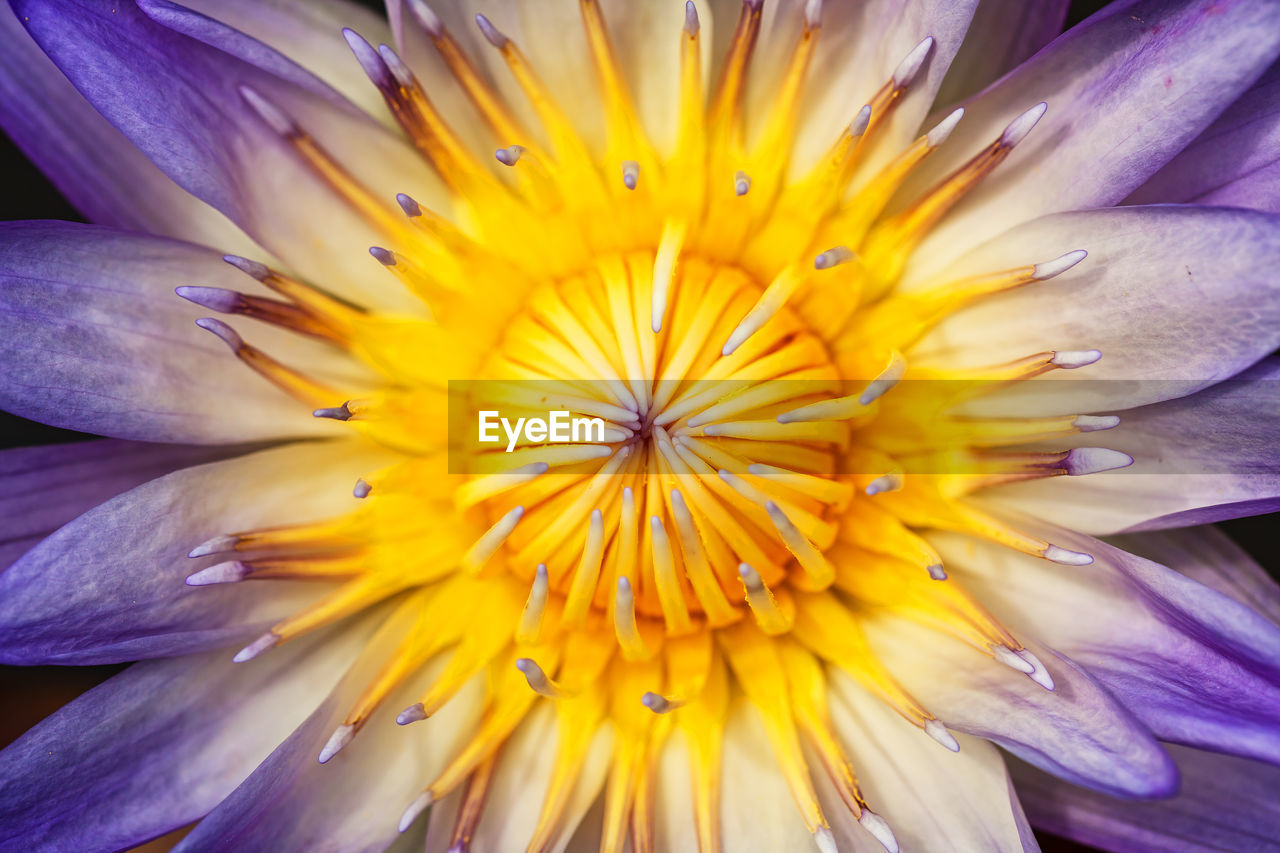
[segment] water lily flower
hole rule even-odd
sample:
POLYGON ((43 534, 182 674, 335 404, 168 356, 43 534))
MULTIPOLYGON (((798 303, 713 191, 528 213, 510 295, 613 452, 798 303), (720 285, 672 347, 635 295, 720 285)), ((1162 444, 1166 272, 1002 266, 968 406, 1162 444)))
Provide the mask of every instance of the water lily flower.
POLYGON ((1271 0, 1123 0, 1061 34, 1062 0, 388 0, 388 21, 341 0, 12 0, 0 26, 0 124, 93 224, 14 222, 0 226, 0 405, 25 418, 105 436, 101 441, 5 452, 0 663, 134 664, 57 712, 0 753, 0 849, 119 851, 194 823, 180 851, 1036 850, 1032 825, 1112 850, 1270 849, 1280 833, 1280 589, 1211 523, 1278 508, 1280 291, 1280 4, 1271 0), (562 411, 604 422, 594 440, 465 447, 452 409, 484 402, 513 413, 562 411))

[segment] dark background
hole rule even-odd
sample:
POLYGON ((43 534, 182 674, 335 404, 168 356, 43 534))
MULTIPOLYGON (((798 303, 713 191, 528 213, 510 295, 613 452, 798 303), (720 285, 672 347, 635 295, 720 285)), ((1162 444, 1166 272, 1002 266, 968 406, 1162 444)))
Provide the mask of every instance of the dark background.
MULTIPOLYGON (((75 667, 0 667, 0 746, 6 744, 69 700, 120 670, 121 666, 75 667)), ((7 191, 0 193, 0 220, 23 219, 54 219, 84 221, 80 213, 70 206, 4 135, 0 133, 0 171, 7 191)), ((1280 567, 1280 542, 1276 542, 1274 516, 1225 522, 1221 527, 1275 575, 1280 567)), ((0 448, 85 440, 91 436, 49 427, 0 412, 0 448)), ((1093 849, 1051 836, 1039 835, 1045 853, 1077 853, 1093 849)), ((1099 0, 1072 3, 1067 25, 1074 24, 1106 4, 1099 0)), ((169 849, 172 837, 145 846, 148 851, 169 849)), ((383 9, 382 0, 355 0, 373 9, 383 9)))

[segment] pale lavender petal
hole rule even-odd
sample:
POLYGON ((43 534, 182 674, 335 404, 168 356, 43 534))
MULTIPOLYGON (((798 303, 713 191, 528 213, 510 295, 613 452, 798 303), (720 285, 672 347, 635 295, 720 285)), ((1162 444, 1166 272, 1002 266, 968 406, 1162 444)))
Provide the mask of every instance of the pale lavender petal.
POLYGON ((1010 767, 1019 797, 1033 823, 1042 830, 1105 850, 1122 850, 1126 853, 1167 853, 1174 850, 1189 853, 1217 853, 1221 851, 1263 851, 1275 849, 1280 826, 1280 806, 1274 793, 1280 789, 1280 768, 1245 759, 1171 745, 1170 750, 1182 773, 1182 788, 1175 798, 1153 802, 1120 801, 1085 789, 1071 786, 1016 761, 1010 767))
POLYGON ((146 158, 126 137, 95 111, 32 40, 6 5, 0 9, 0 126, 22 150, 45 173, 64 196, 92 222, 196 241, 242 254, 258 254, 255 244, 216 210, 187 193, 146 158))
POLYGON ((182 468, 245 452, 250 448, 169 445, 110 440, 99 440, 56 445, 12 449, 0 452, 0 572, 47 535, 98 504, 150 480, 182 468))
POLYGON ((1021 0, 980 0, 969 29, 937 96, 937 103, 942 105, 953 104, 978 92, 1027 60, 1061 33, 1067 16, 1069 0, 1038 0, 1032 3, 1021 0))
POLYGON ((317 706, 355 655, 355 643, 331 633, 285 645, 251 666, 235 665, 224 651, 138 663, 60 709, 0 753, 0 848, 91 853, 128 849, 205 816, 317 706))
POLYGON ((1109 541, 1125 550, 1174 569, 1240 602, 1280 624, 1280 585, 1243 549, 1217 527, 1206 525, 1200 527, 1113 536, 1109 541))
MULTIPOLYGON (((949 728, 986 739, 1062 778, 1122 797, 1160 797, 1176 790, 1177 772, 1146 726, 1112 694, 1071 661, 1036 646, 1037 657, 1050 673, 1053 687, 1051 691, 1024 674, 951 637, 899 619, 877 618, 867 625, 867 636, 878 656, 912 696, 914 696, 949 728)), ((1034 635, 1022 635, 1024 643, 1034 635)))
POLYGON ((1175 571, 1081 534, 1020 518, 1018 527, 1068 549, 1092 555, 1095 562, 1069 570, 992 544, 949 535, 934 538, 953 576, 960 578, 1016 636, 1034 637, 1080 664, 1161 739, 1280 763, 1280 627, 1238 602, 1175 571))
POLYGON ((1130 455, 1135 461, 1128 468, 1085 476, 1019 483, 984 492, 984 499, 995 505, 1040 516, 1094 535, 1189 526, 1272 511, 1280 508, 1280 456, 1276 452, 1277 414, 1280 410, 1280 359, 1267 359, 1243 373, 1190 396, 1120 413, 1120 424, 1104 433, 1084 434, 1052 443, 1055 448, 1101 444, 1130 455))
POLYGON ((1228 206, 1240 206, 1280 212, 1280 62, 1270 68, 1254 86, 1233 104, 1202 134, 1127 199, 1127 203, 1188 202, 1228 206))
MULTIPOLYGON (((1073 414, 1124 409, 1185 395, 1241 372, 1280 346, 1280 281, 1272 271, 1280 267, 1280 216, 1256 211, 1188 206, 1121 207, 1052 215, 1021 225, 973 250, 938 273, 942 281, 1047 261, 1074 249, 1086 249, 1088 257, 1061 275, 978 303, 949 317, 907 353, 909 361, 954 367, 998 365, 1048 350, 1099 350, 1102 358, 1084 369, 1051 371, 1042 381, 1022 383, 1007 396, 1025 406, 1034 402, 1037 414, 1073 414)), ((909 280, 907 287, 925 286, 925 277, 909 280)))
POLYGON ((386 463, 386 457, 354 442, 310 442, 282 447, 172 473, 133 489, 85 513, 40 543, 0 575, 0 662, 18 664, 55 663, 91 664, 180 655, 247 641, 284 616, 303 607, 329 588, 328 584, 284 581, 235 583, 201 587, 185 584, 187 576, 226 557, 187 558, 188 551, 212 537, 278 524, 302 522, 335 516, 354 507, 349 486, 359 475, 386 463))
POLYGON ((1110 205, 1121 201, 1190 142, 1255 81, 1280 53, 1280 5, 1243 0, 1206 5, 1202 0, 1137 0, 1112 4, 1062 36, 1000 82, 966 104, 966 116, 941 152, 927 163, 912 187, 922 189, 998 138, 1008 122, 1039 102, 1048 102, 1048 112, 1025 141, 924 240, 915 256, 917 264, 942 265, 979 240, 1046 213, 1110 205))
POLYGON ((440 660, 419 670, 389 696, 348 744, 322 766, 316 758, 367 685, 370 675, 384 665, 395 645, 416 622, 416 613, 402 608, 389 618, 386 609, 377 612, 380 628, 323 704, 175 849, 180 853, 299 853, 326 848, 351 853, 382 853, 396 837, 400 815, 460 746, 459 737, 471 731, 479 719, 483 698, 482 679, 473 680, 432 718, 406 726, 394 725, 395 714, 424 690, 441 669, 440 660))
MULTIPOLYGON (((300 435, 335 434, 317 425, 305 406, 263 380, 232 356, 223 344, 193 323, 208 312, 175 296, 174 287, 183 284, 216 285, 246 291, 260 286, 222 261, 220 254, 203 247, 100 227, 56 222, 13 222, 0 225, 0 345, 6 368, 0 376, 0 408, 52 425, 116 437, 166 442, 231 443, 300 435)), ((245 333, 284 362, 305 356, 313 367, 346 363, 344 355, 278 330, 264 328, 245 333)))
POLYGON ((349 0, 183 0, 182 5, 226 24, 270 46, 311 72, 366 112, 394 127, 394 123, 379 92, 353 59, 342 35, 343 27, 355 29, 372 44, 392 43, 391 31, 385 19, 364 6, 349 0))
POLYGON ((103 0, 11 0, 29 32, 90 103, 181 186, 216 207, 294 271, 337 292, 368 304, 407 310, 418 306, 393 279, 371 275, 367 247, 391 243, 389 234, 359 214, 309 168, 248 104, 242 88, 247 86, 285 111, 386 204, 390 215, 401 216, 393 198, 402 191, 427 204, 443 199, 439 182, 412 147, 377 124, 317 78, 259 41, 202 15, 163 0, 140 0, 139 5, 103 0))

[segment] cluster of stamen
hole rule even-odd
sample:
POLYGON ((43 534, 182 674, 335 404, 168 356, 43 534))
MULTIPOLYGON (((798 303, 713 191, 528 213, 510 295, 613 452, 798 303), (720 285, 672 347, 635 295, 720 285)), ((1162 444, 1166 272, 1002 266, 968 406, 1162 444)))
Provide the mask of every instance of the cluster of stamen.
POLYGON ((396 650, 318 757, 328 763, 418 668, 441 655, 448 659, 434 683, 396 717, 401 726, 429 718, 480 673, 490 672, 485 718, 407 812, 402 828, 433 801, 464 788, 454 839, 461 850, 475 830, 502 744, 542 697, 556 703, 561 724, 556 769, 530 850, 550 845, 594 731, 608 718, 618 733, 607 789, 602 849, 652 849, 653 757, 674 725, 691 743, 699 844, 718 847, 718 769, 726 707, 741 692, 763 713, 782 771, 820 848, 835 849, 800 744, 813 749, 849 811, 890 851, 897 847, 888 825, 868 808, 825 709, 825 668, 840 668, 949 750, 960 748, 943 723, 907 693, 870 650, 856 614, 869 606, 928 621, 1050 690, 1054 683, 1043 663, 952 580, 920 527, 958 530, 1069 566, 1092 559, 1036 538, 964 501, 973 491, 1020 479, 1093 473, 1133 461, 1103 447, 1056 451, 1004 449, 1116 426, 1114 416, 974 420, 954 418, 922 378, 993 387, 1097 361, 1097 351, 1035 353, 1013 363, 961 371, 911 363, 904 354, 941 319, 978 299, 1057 277, 1085 259, 1082 250, 979 276, 939 280, 903 295, 894 289, 916 244, 1033 129, 1046 104, 1034 105, 955 172, 891 216, 884 212, 909 175, 947 140, 964 113, 956 109, 849 194, 867 143, 904 99, 933 48, 929 37, 914 48, 803 179, 787 179, 805 80, 821 34, 822 2, 806 2, 799 34, 753 146, 744 146, 744 86, 761 25, 761 2, 746 0, 715 87, 704 93, 698 10, 686 4, 676 146, 660 152, 641 127, 597 0, 579 0, 608 130, 602 153, 584 141, 519 47, 482 14, 475 21, 523 91, 539 127, 530 131, 423 1, 408 5, 498 145, 491 161, 468 148, 397 53, 347 32, 348 43, 407 135, 451 190, 447 217, 403 193, 392 203, 369 192, 277 104, 243 86, 244 102, 339 198, 389 235, 370 255, 427 306, 421 317, 379 315, 242 257, 226 259, 282 298, 189 286, 178 295, 216 311, 261 320, 334 344, 390 378, 382 388, 332 388, 264 354, 219 319, 199 320, 252 368, 315 411, 405 455, 402 462, 364 476, 353 489, 361 508, 325 522, 220 535, 190 552, 219 561, 190 575, 192 585, 278 578, 318 580, 333 585, 310 607, 281 621, 235 656, 238 662, 389 600, 407 615, 396 650), (468 403, 518 412, 549 406, 607 422, 601 440, 576 444, 533 442, 471 454, 466 474, 450 473, 446 379, 471 379, 468 403), (970 466, 941 476, 915 476, 932 458, 961 454, 970 466))

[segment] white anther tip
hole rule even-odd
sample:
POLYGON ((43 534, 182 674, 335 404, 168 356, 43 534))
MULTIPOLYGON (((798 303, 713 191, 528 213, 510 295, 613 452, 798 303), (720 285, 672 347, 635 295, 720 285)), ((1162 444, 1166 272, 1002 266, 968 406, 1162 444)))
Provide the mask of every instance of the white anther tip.
POLYGON ((887 823, 879 815, 864 807, 858 821, 889 853, 898 853, 899 847, 897 840, 887 823))
POLYGON ((837 246, 828 249, 815 257, 814 262, 814 268, 818 270, 830 269, 852 260, 856 256, 847 246, 837 246))
POLYGON ((1047 111, 1047 102, 1041 102, 1017 117, 1007 126, 1000 139, 999 144, 1004 147, 1013 147, 1023 140, 1031 131, 1047 111))
POLYGON ((823 0, 807 0, 804 9, 804 16, 805 26, 809 29, 816 29, 821 26, 822 20, 823 0))
POLYGON ((902 88, 910 85, 920 70, 934 44, 934 40, 931 36, 925 38, 912 49, 895 70, 892 77, 893 83, 896 88, 902 88))
POLYGON ((856 138, 861 137, 866 131, 869 125, 872 111, 871 107, 868 103, 860 109, 851 122, 848 128, 848 132, 851 137, 856 138))
POLYGON ((362 478, 358 479, 353 489, 353 496, 358 499, 362 499, 367 498, 371 493, 374 487, 362 478))
POLYGON ((187 555, 190 558, 198 558, 224 552, 233 549, 239 540, 235 536, 221 535, 212 538, 190 550, 187 555))
POLYGON ((206 568, 196 572, 187 577, 185 583, 189 586, 202 586, 237 582, 243 579, 248 573, 246 565, 240 561, 227 561, 206 568))
POLYGON ((687 0, 685 7, 685 11, 684 32, 690 36, 694 36, 698 34, 700 27, 700 23, 696 6, 692 0, 687 0))
POLYGON ((243 100, 259 117, 266 124, 276 133, 282 136, 290 136, 298 132, 298 128, 290 117, 276 105, 270 101, 255 89, 247 85, 241 84, 237 89, 243 100))
POLYGON ((404 710, 397 716, 396 721, 398 725, 404 726, 421 720, 426 719, 425 709, 422 703, 415 703, 404 710))
POLYGON ((1119 416, 1111 415, 1096 416, 1092 415, 1078 415, 1073 421, 1073 425, 1081 432, 1088 432, 1109 430, 1117 426, 1120 422, 1119 416))
POLYGON ((433 798, 429 792, 422 792, 410 805, 403 813, 398 825, 398 831, 402 833, 408 829, 422 812, 432 804, 433 798))
POLYGON ((991 649, 994 659, 998 662, 1025 675, 1031 675, 1036 668, 1006 645, 991 645, 991 649))
POLYGON ((237 653, 233 658, 233 662, 242 663, 252 659, 279 643, 280 637, 272 632, 267 632, 237 653))
POLYGON ((443 22, 424 0, 408 0, 411 10, 421 26, 432 36, 442 35, 444 28, 443 22))
POLYGON ((926 142, 929 147, 936 148, 943 144, 955 129, 964 114, 964 108, 958 108, 946 117, 927 134, 926 142))
POLYGON ((751 186, 751 179, 744 171, 736 171, 734 178, 734 187, 736 195, 743 196, 747 194, 751 186))
POLYGON ((244 345, 243 338, 224 322, 215 318, 200 318, 195 321, 197 326, 215 335, 234 351, 241 349, 244 345))
POLYGON ((1073 250, 1051 261, 1035 265, 1034 269, 1033 278, 1040 281, 1047 280, 1059 275, 1075 266, 1086 258, 1088 253, 1084 250, 1073 250))
POLYGON ((647 709, 656 714, 663 714, 673 709, 666 698, 655 692, 649 691, 642 696, 640 701, 647 709))
POLYGON ((948 575, 942 564, 933 564, 926 567, 926 570, 931 579, 938 581, 947 581, 948 575))
POLYGON ((483 14, 476 14, 475 19, 476 23, 485 39, 492 45, 497 48, 502 49, 507 46, 509 39, 495 27, 491 21, 483 14))
POLYGON ((638 181, 640 172, 640 166, 636 161, 628 160, 622 162, 621 166, 624 186, 629 190, 635 190, 638 185, 638 181))
POLYGON ((338 727, 333 733, 320 752, 318 758, 320 764, 326 763, 351 742, 355 732, 354 727, 347 724, 338 727))
POLYGON ((246 274, 260 281, 265 280, 270 274, 270 269, 265 265, 240 256, 227 254, 223 256, 223 261, 235 267, 246 274))
POLYGON ((1128 467, 1134 463, 1134 459, 1129 454, 1108 448, 1096 447, 1083 447, 1073 449, 1067 453, 1061 464, 1064 470, 1071 476, 1080 476, 1128 467))
POLYGON ((1044 558, 1061 565, 1078 566, 1088 565, 1094 562, 1094 558, 1090 555, 1065 549, 1055 545, 1050 544, 1041 552, 1044 558))
POLYGON ((1081 351, 1055 351, 1050 361, 1054 365, 1064 369, 1075 369, 1093 364, 1102 358, 1102 352, 1096 349, 1081 351))
POLYGON ((942 723, 935 719, 925 721, 923 729, 933 739, 951 752, 958 752, 960 748, 958 743, 942 723))
POLYGON ((236 291, 219 288, 198 286, 177 286, 174 291, 176 295, 199 306, 225 314, 234 313, 241 303, 241 295, 236 291))
POLYGON ((497 149, 495 153, 495 158, 504 165, 511 167, 516 165, 527 149, 519 145, 512 145, 504 148, 497 149))
POLYGON ((900 489, 902 485, 901 478, 893 474, 886 474, 876 478, 864 488, 865 495, 871 496, 894 491, 900 489))
POLYGON ((819 827, 813 834, 814 842, 820 853, 838 853, 838 850, 833 833, 828 827, 819 827))
POLYGON ((1032 671, 1028 676, 1034 681, 1048 691, 1053 691, 1055 686, 1054 682, 1047 669, 1037 656, 1029 650, 1024 648, 1016 653, 1032 666, 1032 671))

